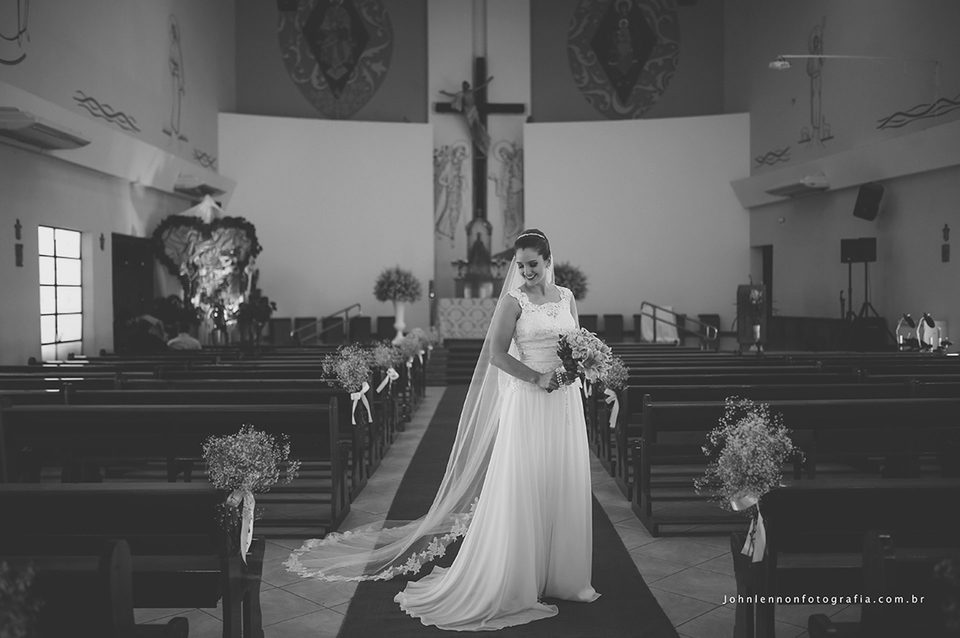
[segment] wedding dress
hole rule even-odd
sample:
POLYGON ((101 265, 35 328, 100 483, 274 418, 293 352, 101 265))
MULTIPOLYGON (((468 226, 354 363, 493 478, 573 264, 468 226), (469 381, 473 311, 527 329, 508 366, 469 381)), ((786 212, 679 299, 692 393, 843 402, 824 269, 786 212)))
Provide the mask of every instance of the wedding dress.
MULTIPOLYGON (((499 426, 479 500, 457 557, 449 568, 436 567, 422 579, 410 582, 394 599, 402 609, 425 624, 449 630, 495 630, 557 615, 557 606, 540 602, 544 597, 589 603, 599 597, 591 585, 592 543, 591 476, 582 401, 578 385, 569 385, 549 393, 538 386, 510 376, 500 395, 499 426)), ((554 370, 561 364, 556 353, 559 333, 577 328, 570 307, 572 292, 560 286, 561 300, 534 305, 519 288, 508 292, 520 303, 521 313, 516 324, 514 344, 522 362, 539 373, 554 370)))

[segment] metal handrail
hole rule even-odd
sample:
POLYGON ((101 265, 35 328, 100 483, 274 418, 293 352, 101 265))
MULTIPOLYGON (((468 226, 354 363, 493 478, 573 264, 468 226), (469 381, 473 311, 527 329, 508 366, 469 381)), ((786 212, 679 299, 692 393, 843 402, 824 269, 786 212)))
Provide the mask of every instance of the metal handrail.
POLYGON ((689 317, 685 317, 685 322, 689 321, 704 329, 703 333, 691 331, 684 326, 680 326, 676 321, 670 321, 662 317, 657 317, 656 311, 660 310, 676 318, 677 314, 674 310, 646 301, 642 301, 640 308, 640 315, 650 317, 653 321, 653 342, 657 343, 657 323, 663 323, 666 325, 672 326, 678 330, 678 336, 680 331, 699 337, 702 341, 711 342, 718 340, 719 332, 717 327, 689 317), (653 309, 653 313, 643 311, 645 307, 649 307, 653 309))
POLYGON ((310 336, 318 341, 323 334, 332 330, 345 327, 347 339, 349 340, 349 327, 350 311, 356 308, 358 312, 362 311, 361 303, 355 303, 320 318, 313 322, 291 330, 290 335, 292 340, 298 343, 302 342, 301 334, 311 329, 314 331, 310 336), (322 321, 342 315, 344 315, 344 323, 339 325, 334 324, 321 329, 322 321))

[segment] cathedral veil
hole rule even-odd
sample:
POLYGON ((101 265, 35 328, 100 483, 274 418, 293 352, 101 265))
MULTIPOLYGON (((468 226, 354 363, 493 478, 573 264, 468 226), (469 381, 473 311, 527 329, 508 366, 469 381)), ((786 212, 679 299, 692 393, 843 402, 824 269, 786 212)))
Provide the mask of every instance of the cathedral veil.
MULTIPOLYGON (((386 580, 402 574, 416 574, 424 564, 445 554, 448 545, 467 532, 481 491, 499 427, 501 388, 510 376, 490 364, 492 322, 490 323, 464 404, 455 439, 441 484, 430 508, 423 517, 411 521, 391 520, 343 532, 332 532, 322 539, 307 540, 283 565, 301 576, 331 581, 386 580)), ((523 283, 515 258, 511 263, 498 301, 497 312, 501 311, 504 297, 523 283)), ((546 282, 553 283, 555 254, 546 267, 546 282)), ((516 347, 513 343, 509 353, 517 357, 516 347)))

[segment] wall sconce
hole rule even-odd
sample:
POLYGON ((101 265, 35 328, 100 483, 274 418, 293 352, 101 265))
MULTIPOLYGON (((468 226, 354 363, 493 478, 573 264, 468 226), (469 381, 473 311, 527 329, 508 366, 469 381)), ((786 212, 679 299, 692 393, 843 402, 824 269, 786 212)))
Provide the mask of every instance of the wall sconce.
POLYGON ((15 239, 19 241, 22 237, 22 226, 20 222, 19 218, 17 218, 14 225, 15 235, 15 239))
POLYGON ((99 244, 101 251, 103 251, 105 246, 105 237, 103 233, 101 233, 99 237, 99 244))

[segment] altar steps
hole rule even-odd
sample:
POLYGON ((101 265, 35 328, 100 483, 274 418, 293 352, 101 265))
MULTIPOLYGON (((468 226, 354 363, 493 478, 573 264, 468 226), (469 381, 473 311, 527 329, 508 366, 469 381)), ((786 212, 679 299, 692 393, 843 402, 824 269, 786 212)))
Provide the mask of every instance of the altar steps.
POLYGON ((462 385, 470 383, 482 348, 483 340, 463 339, 449 339, 444 341, 444 347, 446 351, 447 360, 445 368, 446 374, 446 385, 462 385))

